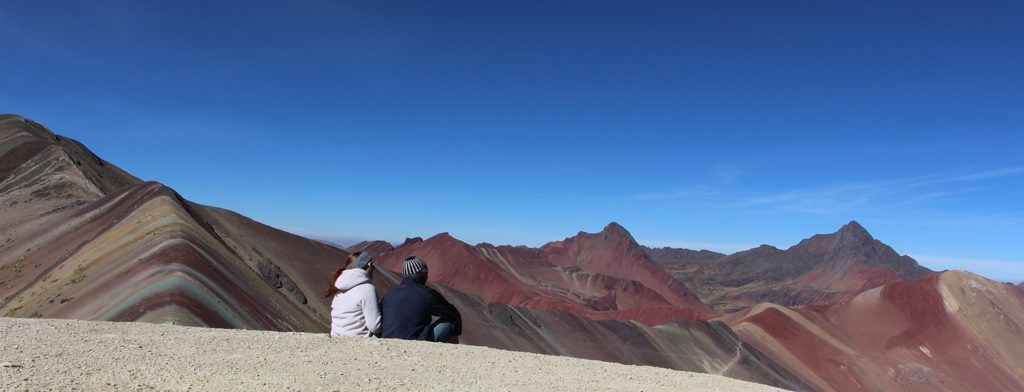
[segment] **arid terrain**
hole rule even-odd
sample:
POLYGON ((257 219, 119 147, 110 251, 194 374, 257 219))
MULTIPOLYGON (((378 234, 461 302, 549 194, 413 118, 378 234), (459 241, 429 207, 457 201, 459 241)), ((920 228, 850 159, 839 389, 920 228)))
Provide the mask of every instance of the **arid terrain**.
POLYGON ((557 356, 522 353, 481 347, 367 338, 330 338, 325 334, 200 328, 140 323, 120 323, 61 320, 0 318, 0 391, 82 390, 169 391, 205 390, 216 391, 310 391, 333 391, 350 390, 373 391, 413 390, 420 391, 477 390, 620 391, 624 390, 663 391, 693 390, 708 391, 775 391, 779 389, 716 375, 677 371, 646 366, 631 366, 557 356))

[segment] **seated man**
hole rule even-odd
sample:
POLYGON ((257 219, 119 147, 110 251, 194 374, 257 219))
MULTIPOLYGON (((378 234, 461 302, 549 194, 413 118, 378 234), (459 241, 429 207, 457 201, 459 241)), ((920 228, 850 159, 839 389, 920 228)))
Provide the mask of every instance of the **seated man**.
POLYGON ((436 291, 425 286, 428 274, 427 264, 414 255, 403 261, 404 280, 383 297, 381 304, 382 318, 382 337, 412 340, 421 340, 457 343, 462 330, 460 312, 436 291), (440 317, 431 325, 432 316, 440 317))

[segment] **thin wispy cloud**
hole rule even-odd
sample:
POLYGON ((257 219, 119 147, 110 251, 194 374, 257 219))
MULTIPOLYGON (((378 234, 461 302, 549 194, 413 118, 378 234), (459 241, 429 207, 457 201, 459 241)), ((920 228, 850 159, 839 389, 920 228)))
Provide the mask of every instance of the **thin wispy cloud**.
POLYGON ((916 177, 900 180, 881 182, 877 184, 868 184, 870 185, 894 188, 900 190, 909 190, 928 186, 977 181, 993 179, 1024 174, 1024 167, 1006 167, 971 173, 942 173, 916 177))
POLYGON ((743 173, 741 169, 733 165, 729 164, 721 164, 712 169, 712 174, 717 177, 718 180, 728 183, 731 183, 735 181, 740 178, 743 173))
POLYGON ((946 199, 952 197, 960 196, 984 191, 987 188, 981 187, 970 187, 956 190, 942 191, 937 191, 918 194, 904 200, 904 204, 911 205, 937 200, 946 199))
POLYGON ((1015 176, 1024 175, 1024 167, 1009 167, 970 173, 951 173, 937 174, 887 181, 841 184, 828 187, 793 190, 783 192, 746 196, 732 204, 738 207, 772 207, 792 212, 817 213, 821 214, 849 212, 858 207, 880 202, 898 202, 902 204, 913 204, 983 191, 985 188, 976 185, 955 187, 954 185, 980 182, 1015 176), (947 188, 935 189, 940 186, 947 188))
POLYGON ((912 227, 967 227, 1003 230, 1019 228, 1024 228, 1024 213, 1018 212, 1014 213, 1000 212, 984 214, 967 213, 920 216, 914 217, 911 222, 904 218, 890 217, 878 217, 871 220, 875 223, 886 225, 905 225, 910 222, 912 227))
POLYGON ((992 170, 968 175, 954 178, 955 181, 971 181, 1010 176, 1024 174, 1024 167, 1011 167, 992 170))
MULTIPOLYGON (((952 171, 890 180, 853 182, 766 192, 742 188, 742 184, 724 184, 720 182, 700 184, 660 191, 652 191, 631 195, 632 200, 648 203, 684 201, 697 206, 803 214, 858 216, 930 205, 992 192, 1009 178, 1024 176, 1024 167, 1014 166, 976 171, 952 171)), ((1010 216, 1003 210, 1003 217, 1010 216)))
POLYGON ((653 190, 632 195, 632 200, 647 201, 681 199, 699 199, 722 195, 724 190, 734 187, 734 184, 740 181, 745 173, 741 168, 733 164, 723 163, 712 167, 702 174, 706 180, 700 183, 663 190, 653 190))

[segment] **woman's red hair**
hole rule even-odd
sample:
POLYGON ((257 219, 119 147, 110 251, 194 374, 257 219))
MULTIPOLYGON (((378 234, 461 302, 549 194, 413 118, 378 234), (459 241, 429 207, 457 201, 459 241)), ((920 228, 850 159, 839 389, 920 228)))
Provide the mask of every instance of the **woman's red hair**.
POLYGON ((332 298, 342 291, 336 287, 335 283, 344 270, 353 262, 357 259, 362 252, 356 252, 349 255, 344 265, 335 271, 332 275, 328 284, 327 290, 323 293, 322 298, 332 298))

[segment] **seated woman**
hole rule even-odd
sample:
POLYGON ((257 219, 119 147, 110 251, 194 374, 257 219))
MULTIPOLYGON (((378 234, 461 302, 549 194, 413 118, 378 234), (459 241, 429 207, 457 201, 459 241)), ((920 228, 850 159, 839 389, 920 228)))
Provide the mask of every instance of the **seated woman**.
POLYGON ((349 256, 345 267, 340 268, 332 275, 331 284, 322 296, 326 298, 333 298, 331 308, 331 336, 379 336, 381 331, 381 313, 376 290, 372 283, 372 275, 374 268, 372 258, 367 252, 355 252, 349 256))

